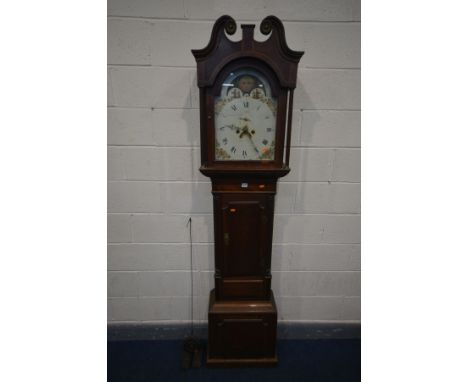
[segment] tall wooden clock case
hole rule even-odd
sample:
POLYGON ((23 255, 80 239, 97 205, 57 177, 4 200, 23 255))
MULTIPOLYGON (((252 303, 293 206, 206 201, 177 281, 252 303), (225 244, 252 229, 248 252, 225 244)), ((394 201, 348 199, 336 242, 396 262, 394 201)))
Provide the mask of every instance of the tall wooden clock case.
POLYGON ((269 37, 263 42, 254 40, 254 25, 242 24, 242 37, 241 41, 232 41, 226 36, 235 34, 237 23, 229 16, 222 16, 215 22, 208 45, 203 49, 192 51, 197 63, 197 80, 200 93, 200 122, 201 172, 211 178, 214 207, 215 269, 215 289, 211 291, 208 311, 209 331, 207 362, 208 366, 271 366, 277 364, 276 345, 277 311, 271 285, 271 258, 274 206, 277 180, 290 172, 289 162, 293 93, 296 83, 298 64, 303 52, 293 51, 287 46, 283 24, 277 17, 270 16, 261 21, 260 32, 269 37))

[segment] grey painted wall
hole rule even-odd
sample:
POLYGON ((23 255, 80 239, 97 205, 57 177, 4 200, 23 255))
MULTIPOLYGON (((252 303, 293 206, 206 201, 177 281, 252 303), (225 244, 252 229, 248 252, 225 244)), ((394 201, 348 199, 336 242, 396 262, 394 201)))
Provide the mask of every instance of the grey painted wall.
POLYGON ((212 209, 209 179, 198 173, 199 156, 198 90, 195 81, 195 62, 189 50, 207 45, 214 19, 228 13, 238 22, 247 21, 258 23, 272 13, 284 21, 287 40, 291 48, 306 52, 301 62, 295 99, 291 157, 292 172, 280 181, 276 204, 273 256, 273 285, 281 321, 360 321, 360 39, 359 2, 343 0, 292 1, 150 0, 109 0, 108 39, 109 84, 108 99, 108 213, 108 319, 116 324, 144 322, 171 323, 186 321, 190 318, 189 236, 186 224, 189 217, 193 218, 195 301, 195 318, 201 322, 207 319, 208 292, 213 286, 213 242, 212 209))

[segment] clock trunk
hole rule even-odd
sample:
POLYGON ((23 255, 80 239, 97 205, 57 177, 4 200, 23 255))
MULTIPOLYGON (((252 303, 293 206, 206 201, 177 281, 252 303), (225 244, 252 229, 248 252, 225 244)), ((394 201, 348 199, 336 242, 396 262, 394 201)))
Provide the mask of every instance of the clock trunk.
POLYGON ((270 272, 272 231, 273 226, 274 198, 276 190, 276 182, 269 180, 260 181, 244 178, 239 179, 221 180, 213 180, 214 209, 215 223, 215 275, 216 297, 220 299, 251 299, 268 298, 270 294, 271 270, 270 272))

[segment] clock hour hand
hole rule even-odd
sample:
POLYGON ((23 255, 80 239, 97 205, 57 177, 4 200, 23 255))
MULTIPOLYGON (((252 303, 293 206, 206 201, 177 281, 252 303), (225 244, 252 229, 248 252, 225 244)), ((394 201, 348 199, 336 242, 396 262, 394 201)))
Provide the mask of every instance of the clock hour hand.
POLYGON ((245 135, 247 135, 250 139, 251 137, 251 135, 248 129, 248 126, 246 125, 240 130, 239 128, 237 132, 240 133, 239 138, 241 138, 245 135))

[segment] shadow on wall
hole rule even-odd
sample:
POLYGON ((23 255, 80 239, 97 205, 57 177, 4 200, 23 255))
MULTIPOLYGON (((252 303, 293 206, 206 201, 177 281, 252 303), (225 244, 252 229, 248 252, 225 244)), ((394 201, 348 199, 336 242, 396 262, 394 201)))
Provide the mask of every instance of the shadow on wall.
MULTIPOLYGON (((277 243, 286 243, 285 239, 287 240, 286 234, 291 219, 285 215, 280 223, 277 216, 278 212, 277 203, 278 205, 278 194, 281 193, 283 181, 299 181, 305 177, 303 177, 307 163, 305 163, 305 158, 301 158, 296 146, 301 146, 300 140, 301 138, 301 132, 304 127, 302 124, 302 109, 294 108, 297 103, 297 95, 301 94, 302 100, 301 104, 313 105, 301 81, 300 69, 299 67, 297 82, 297 86, 294 92, 293 112, 291 138, 291 148, 289 166, 291 169, 290 173, 284 177, 278 179, 277 190, 277 194, 275 198, 275 218, 273 230, 273 246, 277 243), (299 113, 299 118, 300 122, 299 126, 294 126, 294 119, 295 113, 299 113)), ((280 298, 282 289, 282 278, 277 274, 272 273, 272 286, 278 307, 278 322, 284 319, 280 298)), ((291 213, 295 211, 295 201, 300 183, 298 182, 295 191, 281 197, 286 200, 288 205, 292 206, 291 213)), ((303 224, 302 229, 303 229, 302 236, 307 237, 311 234, 309 231, 311 227, 303 224)), ((271 268, 280 271, 282 270, 274 265, 274 256, 272 260, 271 268)), ((306 128, 312 128, 311 125, 306 128)))

